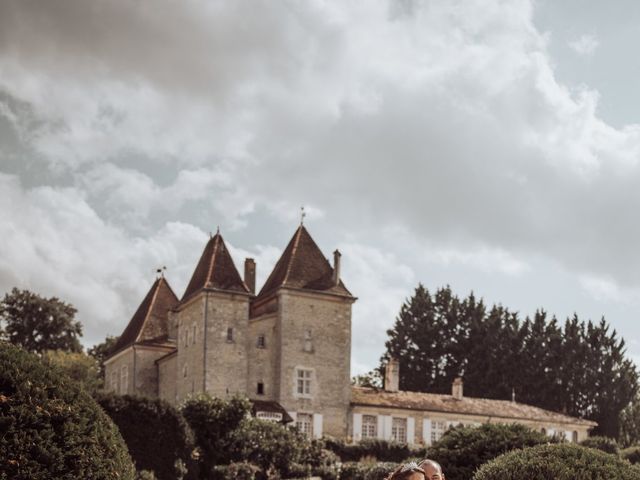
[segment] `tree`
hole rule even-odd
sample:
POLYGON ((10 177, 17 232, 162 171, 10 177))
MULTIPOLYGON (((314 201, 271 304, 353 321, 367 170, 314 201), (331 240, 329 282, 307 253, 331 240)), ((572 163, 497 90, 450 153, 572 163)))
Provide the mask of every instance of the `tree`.
POLYGON ((79 339, 82 335, 82 327, 80 322, 73 320, 77 311, 73 306, 62 301, 55 297, 45 298, 29 291, 13 288, 11 293, 6 294, 0 305, 0 325, 2 329, 2 336, 10 342, 32 352, 42 353, 47 350, 62 350, 74 352, 81 352, 82 348, 79 339))
POLYGON ((104 383, 104 360, 112 353, 115 346, 120 336, 114 336, 108 335, 103 342, 96 344, 87 351, 88 355, 89 355, 95 359, 99 367, 99 377, 104 383))
POLYGON ((15 480, 48 479, 72 480, 79 479, 112 480, 134 480, 134 468, 125 444, 116 426, 86 391, 59 370, 46 365, 40 358, 6 342, 0 342, 0 449, 0 478, 15 480))
POLYGON ((85 389, 88 392, 92 394, 102 387, 102 380, 99 375, 99 366, 94 358, 82 352, 68 352, 60 350, 50 350, 43 353, 42 357, 44 362, 49 365, 59 369, 85 389))
POLYGON ((624 447, 629 447, 635 445, 640 445, 640 395, 636 395, 633 401, 623 409, 620 415, 620 433, 617 441, 624 447))
POLYGON ((382 388, 383 381, 380 369, 375 369, 363 374, 354 376, 351 381, 352 385, 363 387, 382 388))

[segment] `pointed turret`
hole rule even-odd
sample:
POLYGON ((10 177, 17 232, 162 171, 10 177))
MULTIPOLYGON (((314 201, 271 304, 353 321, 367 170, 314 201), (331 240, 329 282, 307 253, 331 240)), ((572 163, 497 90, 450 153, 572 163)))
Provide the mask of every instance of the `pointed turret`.
POLYGON ((126 327, 113 350, 113 355, 131 345, 139 343, 161 343, 166 342, 169 332, 169 324, 168 313, 180 302, 164 276, 160 276, 154 283, 126 327))
MULTIPOLYGON (((339 278, 339 267, 336 273, 302 223, 296 231, 263 287, 258 295, 258 299, 266 298, 280 288, 286 288, 310 290, 351 297, 351 294, 339 278)), ((336 258, 340 257, 338 252, 336 258)))
POLYGON ((196 267, 190 281, 182 298, 182 302, 189 298, 203 289, 211 289, 250 294, 250 289, 246 286, 234 264, 229 252, 220 233, 216 233, 208 242, 196 267))

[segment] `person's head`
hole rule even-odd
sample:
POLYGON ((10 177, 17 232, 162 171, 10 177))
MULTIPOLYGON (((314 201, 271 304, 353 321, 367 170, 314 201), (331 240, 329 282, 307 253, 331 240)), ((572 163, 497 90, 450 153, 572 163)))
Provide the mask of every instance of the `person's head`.
POLYGON ((419 467, 424 471, 424 475, 426 480, 445 480, 445 477, 442 471, 441 467, 438 463, 430 459, 426 459, 419 463, 419 467))
POLYGON ((419 467, 417 463, 412 462, 405 464, 401 465, 395 469, 392 473, 387 476, 385 480, 425 480, 426 475, 423 469, 419 467))

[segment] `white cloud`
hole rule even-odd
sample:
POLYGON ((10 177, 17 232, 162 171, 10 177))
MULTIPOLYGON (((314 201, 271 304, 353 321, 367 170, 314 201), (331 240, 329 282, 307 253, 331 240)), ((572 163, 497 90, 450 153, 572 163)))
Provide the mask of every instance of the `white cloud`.
POLYGON ((599 40, 595 35, 589 34, 584 34, 574 40, 569 42, 568 44, 571 49, 575 51, 578 55, 587 57, 592 56, 600 44, 599 40))

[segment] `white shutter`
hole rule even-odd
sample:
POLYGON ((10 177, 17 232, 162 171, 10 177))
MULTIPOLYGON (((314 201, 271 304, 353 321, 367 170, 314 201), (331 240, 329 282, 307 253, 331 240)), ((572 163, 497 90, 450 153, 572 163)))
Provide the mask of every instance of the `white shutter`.
POLYGON ((352 437, 355 442, 360 441, 362 437, 362 414, 358 413, 354 413, 353 416, 353 432, 352 437))
POLYGON ((321 438, 323 434, 323 415, 321 414, 314 413, 313 416, 313 434, 314 438, 321 438))
POLYGON ((383 415, 378 415, 377 418, 377 438, 380 439, 384 439, 385 437, 384 433, 385 431, 384 420, 385 416, 383 415))
POLYGON ((407 420, 407 443, 411 445, 416 443, 415 434, 415 419, 412 417, 408 417, 407 420))
POLYGON ((384 437, 382 437, 386 440, 391 440, 392 436, 392 418, 390 415, 386 415, 385 417, 384 415, 384 437))
POLYGON ((292 419, 293 421, 294 426, 297 419, 297 412, 294 412, 291 411, 287 412, 292 419))
POLYGON ((431 419, 427 418, 423 418, 423 440, 426 446, 432 445, 431 444, 431 419))

